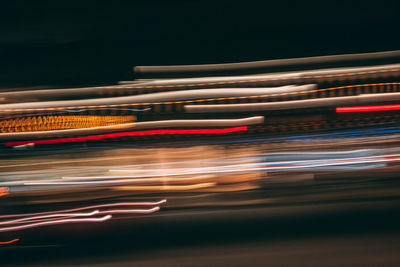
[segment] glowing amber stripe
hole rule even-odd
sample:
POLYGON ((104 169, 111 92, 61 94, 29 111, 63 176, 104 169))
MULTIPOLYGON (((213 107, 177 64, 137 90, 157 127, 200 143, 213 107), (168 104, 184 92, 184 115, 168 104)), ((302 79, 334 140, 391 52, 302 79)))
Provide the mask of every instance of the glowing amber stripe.
POLYGON ((39 131, 54 130, 64 129, 87 128, 93 127, 114 125, 132 122, 136 120, 136 116, 96 116, 84 115, 82 116, 46 116, 28 117, 13 119, 9 119, 0 121, 0 132, 4 133, 19 132, 39 131))

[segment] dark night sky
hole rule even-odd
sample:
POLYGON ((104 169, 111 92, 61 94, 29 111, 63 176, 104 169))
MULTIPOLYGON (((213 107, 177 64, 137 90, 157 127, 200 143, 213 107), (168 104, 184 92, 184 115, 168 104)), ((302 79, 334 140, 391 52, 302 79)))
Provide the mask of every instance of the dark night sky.
POLYGON ((400 49, 399 27, 400 23, 400 1, 246 1, 143 0, 139 1, 14 1, 0 8, 0 85, 50 85, 111 83, 119 80, 132 79, 132 66, 137 65, 156 65, 218 63, 306 56, 390 50, 400 49))

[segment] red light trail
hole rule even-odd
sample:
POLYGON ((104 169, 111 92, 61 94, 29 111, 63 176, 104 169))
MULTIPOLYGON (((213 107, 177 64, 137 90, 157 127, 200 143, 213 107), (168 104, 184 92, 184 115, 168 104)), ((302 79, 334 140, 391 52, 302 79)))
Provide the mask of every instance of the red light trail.
POLYGON ((400 104, 396 104, 392 105, 384 105, 364 106, 358 106, 340 107, 336 107, 336 113, 341 113, 360 112, 364 112, 383 111, 387 111, 400 110, 400 104))
POLYGON ((122 137, 139 136, 152 135, 170 135, 193 134, 218 134, 239 132, 248 130, 248 126, 239 126, 237 127, 226 128, 208 129, 164 129, 152 130, 136 131, 116 133, 105 134, 99 135, 94 135, 79 137, 75 137, 52 139, 39 140, 25 141, 20 141, 6 142, 5 145, 8 146, 16 146, 30 144, 53 144, 75 142, 80 142, 94 140, 113 138, 122 137))

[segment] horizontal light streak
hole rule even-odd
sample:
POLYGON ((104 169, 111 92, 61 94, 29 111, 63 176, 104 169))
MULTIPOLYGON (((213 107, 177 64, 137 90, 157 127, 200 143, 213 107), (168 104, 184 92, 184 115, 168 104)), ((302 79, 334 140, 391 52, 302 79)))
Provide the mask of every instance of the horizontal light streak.
POLYGON ((99 210, 95 210, 95 211, 84 213, 61 213, 53 214, 38 216, 29 217, 12 220, 6 221, 2 221, 1 220, 0 225, 4 225, 18 223, 26 221, 29 221, 43 219, 58 217, 83 217, 92 216, 99 213, 99 210))
POLYGON ((9 241, 2 241, 1 240, 0 245, 4 245, 14 243, 20 240, 19 238, 14 238, 16 239, 13 239, 9 241))
POLYGON ((134 122, 136 120, 136 116, 129 115, 123 116, 107 116, 85 115, 79 115, 75 116, 71 115, 72 116, 33 116, 14 118, 4 120, 0 121, 0 132, 5 133, 25 132, 38 131, 44 131, 62 129, 66 129, 83 128, 104 126, 111 125, 118 125, 124 123, 134 122))
POLYGON ((198 183, 200 184, 184 185, 171 185, 151 186, 123 186, 117 187, 117 189, 122 190, 143 191, 182 191, 200 189, 216 186, 216 183, 198 183))
POLYGON ((106 215, 106 216, 95 218, 90 218, 70 219, 65 219, 49 221, 33 223, 24 225, 17 226, 5 227, 0 228, 0 232, 12 231, 19 230, 36 227, 43 226, 60 224, 69 223, 90 222, 103 222, 112 218, 112 215, 106 215))
POLYGON ((148 214, 153 213, 160 210, 160 206, 158 206, 148 209, 116 209, 100 211, 98 210, 86 213, 65 213, 53 214, 45 216, 28 217, 24 218, 0 222, 0 225, 21 224, 28 224, 34 222, 36 223, 39 222, 54 221, 54 218, 58 219, 63 219, 75 217, 90 217, 94 215, 107 214, 121 214, 128 213, 133 214, 131 213, 142 214, 148 214))
POLYGON ((114 203, 95 205, 87 206, 83 207, 64 210, 56 211, 52 211, 35 213, 17 214, 1 215, 0 218, 20 217, 27 216, 37 216, 49 214, 60 213, 74 212, 79 211, 93 209, 97 209, 110 207, 125 206, 155 206, 163 204, 164 204, 168 201, 165 199, 162 200, 154 202, 126 202, 114 203))
MULTIPOLYGON (((40 213, 34 213, 36 216, 29 217, 30 214, 9 215, 8 217, 22 217, 22 218, 5 221, 0 221, 0 232, 14 231, 37 227, 59 224, 86 222, 102 222, 111 219, 114 214, 148 214, 156 212, 160 210, 160 206, 156 206, 148 209, 136 209, 124 208, 126 209, 119 208, 100 210, 96 210, 84 213, 70 213, 63 211, 44 212, 40 213), (102 217, 91 217, 96 215, 106 215, 102 217), (73 218, 75 217, 82 217, 80 218, 73 218)), ((143 206, 147 204, 161 204, 166 203, 166 200, 162 200, 157 202, 127 203, 114 203, 99 205, 95 205, 98 207, 113 207, 130 206, 138 204, 143 206)), ((95 206, 90 206, 68 210, 73 211, 91 208, 95 206)), ((7 216, 1 216, 4 218, 7 216)))
POLYGON ((144 214, 148 214, 153 213, 160 210, 160 207, 158 206, 155 207, 150 209, 123 209, 107 210, 99 212, 101 214, 122 214, 131 213, 144 214))
MULTIPOLYGON (((224 168, 218 167, 218 170, 211 168, 201 168, 190 171, 167 173, 161 173, 141 175, 123 175, 103 176, 81 177, 67 177, 63 180, 46 180, 31 182, 25 182, 24 185, 99 185, 116 184, 139 183, 149 183, 175 181, 180 181, 180 178, 173 179, 167 178, 150 178, 153 177, 163 177, 185 175, 223 174, 231 174, 247 172, 268 171, 285 171, 306 169, 320 167, 338 166, 358 164, 362 164, 380 162, 387 162, 400 161, 400 154, 390 154, 386 155, 374 156, 351 158, 314 160, 298 161, 265 162, 246 164, 239 164, 235 166, 243 168, 224 168)), ((149 184, 146 188, 151 188, 149 184)), ((182 181, 186 180, 184 177, 182 181)))
POLYGON ((392 105, 381 105, 361 106, 356 106, 340 107, 336 107, 336 113, 342 113, 361 112, 365 112, 384 111, 389 111, 400 110, 400 104, 396 104, 392 105))
POLYGON ((152 130, 138 131, 126 132, 114 133, 98 135, 94 135, 78 137, 74 137, 53 139, 38 140, 24 141, 20 141, 6 142, 5 145, 8 146, 14 146, 25 145, 30 143, 35 144, 55 144, 62 143, 79 142, 95 140, 114 138, 121 137, 140 136, 153 135, 171 135, 194 134, 218 134, 239 132, 248 130, 248 126, 238 126, 238 127, 207 129, 166 129, 152 130))

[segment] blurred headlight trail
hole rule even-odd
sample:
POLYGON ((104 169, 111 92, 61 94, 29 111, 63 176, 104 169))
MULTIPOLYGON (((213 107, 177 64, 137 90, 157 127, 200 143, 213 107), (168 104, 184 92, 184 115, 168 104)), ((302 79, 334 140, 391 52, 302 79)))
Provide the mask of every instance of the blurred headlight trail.
POLYGON ((41 212, 37 213, 17 214, 0 215, 0 219, 7 218, 16 217, 33 216, 37 217, 42 218, 42 216, 53 216, 58 213, 69 213, 79 211, 94 209, 106 208, 111 207, 119 207, 140 206, 156 206, 167 203, 165 199, 162 200, 154 202, 142 202, 114 203, 95 205, 76 208, 64 210, 54 211, 41 212))
POLYGON ((60 224, 71 223, 93 222, 103 222, 107 220, 111 219, 112 215, 107 215, 105 216, 96 218, 92 218, 72 219, 64 219, 47 221, 28 224, 17 226, 6 227, 2 227, 0 228, 0 232, 14 231, 19 230, 27 229, 37 227, 43 226, 60 224))
POLYGON ((58 224, 92 222, 102 222, 111 219, 113 215, 120 214, 149 214, 160 210, 160 204, 166 203, 166 200, 162 200, 157 202, 115 203, 83 207, 66 210, 41 212, 37 213, 17 214, 2 215, 0 219, 0 232, 16 231, 26 229, 46 226, 58 224), (120 207, 128 207, 130 206, 155 206, 151 208, 139 209, 137 208, 133 209, 125 208, 121 209, 120 207), (1 220, 7 218, 16 218, 18 219, 5 220, 1 220), (116 207, 113 209, 103 209, 107 207, 109 208, 116 207), (75 212, 78 211, 85 211, 87 210, 92 210, 85 212, 75 212), (102 217, 97 217, 100 215, 106 215, 102 217))

